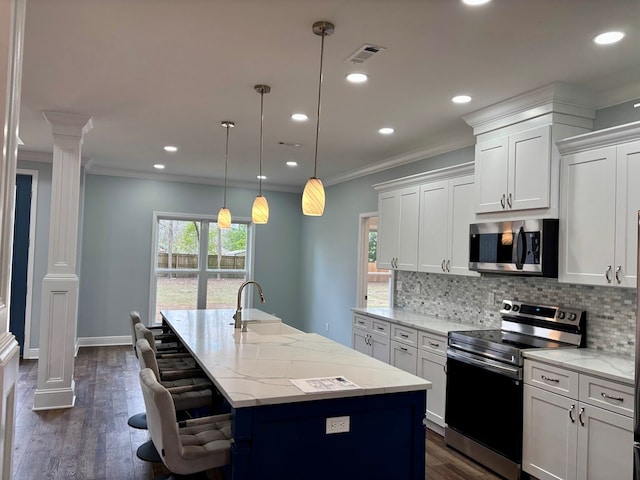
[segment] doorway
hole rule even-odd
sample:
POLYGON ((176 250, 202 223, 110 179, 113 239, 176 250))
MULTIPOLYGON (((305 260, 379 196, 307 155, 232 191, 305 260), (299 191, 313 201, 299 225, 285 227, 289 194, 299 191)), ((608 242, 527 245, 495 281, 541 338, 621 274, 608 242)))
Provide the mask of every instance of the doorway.
POLYGON ((37 171, 18 170, 16 176, 15 197, 13 250, 11 280, 10 317, 10 330, 15 336, 20 346, 20 354, 21 358, 29 349, 29 343, 33 271, 33 261, 35 222, 35 211, 37 183, 37 171))
POLYGON ((360 215, 358 267, 358 290, 357 306, 361 308, 374 307, 393 308, 393 270, 377 268, 376 262, 377 250, 378 219, 377 213, 373 213, 365 213, 360 215))

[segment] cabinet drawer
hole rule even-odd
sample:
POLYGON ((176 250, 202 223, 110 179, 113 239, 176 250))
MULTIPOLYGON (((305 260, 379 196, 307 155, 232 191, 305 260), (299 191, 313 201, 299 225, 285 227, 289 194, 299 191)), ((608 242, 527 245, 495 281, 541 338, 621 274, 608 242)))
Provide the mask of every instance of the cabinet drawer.
POLYGON ((531 385, 550 391, 574 398, 578 398, 578 373, 566 370, 542 363, 526 360, 525 362, 524 373, 525 383, 531 385))
POLYGON ((363 330, 369 330, 371 319, 368 317, 363 316, 359 315, 354 315, 353 318, 353 324, 354 328, 357 328, 363 330))
POLYGON ((629 417, 633 417, 634 409, 634 390, 632 386, 617 383, 594 377, 587 375, 581 374, 579 381, 579 398, 581 402, 588 403, 629 417))
POLYGON ((417 348, 409 346, 400 342, 392 340, 390 350, 390 364, 415 376, 417 372, 417 348))
POLYGON ((420 349, 436 353, 441 353, 442 355, 446 355, 447 341, 446 337, 435 334, 428 333, 419 331, 418 333, 419 341, 418 345, 420 349))
POLYGON ((390 324, 389 322, 372 318, 371 321, 371 333, 382 336, 386 337, 390 337, 390 324))
POLYGON ((402 326, 396 325, 392 325, 392 334, 391 338, 405 344, 417 347, 417 330, 410 328, 402 326))

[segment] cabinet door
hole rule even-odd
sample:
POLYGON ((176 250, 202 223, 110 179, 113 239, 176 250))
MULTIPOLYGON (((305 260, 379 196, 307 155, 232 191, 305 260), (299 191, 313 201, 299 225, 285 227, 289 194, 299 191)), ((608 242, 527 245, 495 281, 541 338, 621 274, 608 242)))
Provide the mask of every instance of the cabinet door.
POLYGON ((636 288, 638 244, 638 212, 640 208, 640 164, 640 141, 619 145, 617 148, 616 215, 615 269, 618 274, 613 282, 617 285, 636 288))
POLYGON ((473 174, 455 179, 452 179, 449 183, 449 218, 448 241, 449 253, 447 258, 450 262, 448 266, 448 271, 453 274, 475 276, 481 275, 476 272, 469 271, 468 267, 469 261, 469 224, 475 223, 474 204, 475 185, 473 174))
POLYGON ((365 331, 354 328, 352 332, 352 348, 357 351, 365 354, 371 356, 371 350, 368 339, 370 335, 365 331))
POLYGON ((377 266, 380 268, 393 269, 392 260, 397 256, 398 244, 398 232, 400 227, 399 218, 399 197, 396 191, 380 193, 378 201, 378 215, 377 258, 377 266))
POLYGON ((418 351, 417 376, 432 382, 432 389, 428 391, 426 418, 431 421, 440 426, 445 428, 445 420, 446 375, 445 371, 446 357, 423 351, 418 351))
POLYGON ((399 190, 399 225, 396 234, 398 237, 397 269, 402 270, 416 271, 418 258, 418 233, 419 211, 419 186, 399 190))
POLYGON ((506 204, 501 203, 506 201, 507 180, 508 168, 508 137, 476 143, 475 164, 476 198, 475 209, 476 213, 495 212, 504 211, 506 204))
POLYGON ((540 127, 510 135, 509 140, 507 202, 507 209, 514 210, 537 208, 548 208, 550 197, 551 140, 551 125, 540 127))
POLYGON ((390 338, 374 334, 371 334, 369 340, 371 347, 371 356, 376 359, 388 364, 390 361, 390 338))
POLYGON ((577 436, 576 428, 578 413, 578 401, 524 384, 523 430, 523 470, 541 480, 576 480, 577 436))
POLYGON ((436 273, 444 273, 446 261, 448 257, 447 244, 448 240, 449 194, 449 181, 441 181, 427 184, 420 187, 420 205, 418 271, 436 273))
POLYGON ((561 198, 559 245, 559 280, 570 283, 601 285, 607 285, 614 281, 614 257, 616 206, 615 193, 616 171, 616 151, 614 146, 570 155, 562 158, 561 183, 562 200, 561 198), (610 268, 608 282, 605 274, 610 268))
POLYGON ((579 418, 581 422, 578 428, 578 437, 577 472, 579 480, 622 479, 633 479, 633 419, 593 406, 582 404, 580 409, 584 408, 579 418))
POLYGON ((417 348, 409 346, 393 340, 391 340, 390 359, 390 364, 414 375, 416 375, 417 369, 417 348))

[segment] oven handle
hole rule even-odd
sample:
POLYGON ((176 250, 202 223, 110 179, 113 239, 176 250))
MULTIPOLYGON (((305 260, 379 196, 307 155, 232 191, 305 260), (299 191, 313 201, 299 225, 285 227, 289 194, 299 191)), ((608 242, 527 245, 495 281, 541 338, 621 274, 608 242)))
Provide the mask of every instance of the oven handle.
POLYGON ((515 265, 517 270, 522 270, 526 259, 527 248, 526 239, 526 234, 522 225, 519 227, 516 237, 513 243, 512 260, 515 265), (518 256, 518 247, 522 242, 522 256, 518 256))
MULTIPOLYGON (((465 346, 455 342, 454 340, 449 340, 449 346, 453 348, 456 352, 463 351, 471 355, 475 358, 480 360, 484 360, 488 358, 492 360, 498 361, 501 365, 505 360, 505 358, 486 352, 481 356, 469 352, 465 346)), ((515 362, 515 357, 511 356, 512 363, 515 362)))
POLYGON ((453 359, 486 370, 503 375, 516 380, 521 380, 522 376, 521 369, 517 367, 513 367, 506 365, 502 365, 497 362, 488 359, 468 352, 461 352, 449 348, 447 351, 447 358, 453 359))

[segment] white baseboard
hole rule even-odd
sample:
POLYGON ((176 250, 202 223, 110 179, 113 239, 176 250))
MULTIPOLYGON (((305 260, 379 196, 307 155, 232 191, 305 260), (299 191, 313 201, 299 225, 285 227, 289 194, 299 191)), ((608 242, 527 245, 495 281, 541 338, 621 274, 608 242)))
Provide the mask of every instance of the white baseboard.
MULTIPOLYGON (((83 347, 106 346, 131 345, 131 335, 127 335, 123 336, 90 337, 81 337, 76 340, 76 349, 75 354, 77 355, 79 348, 83 347)), ((31 348, 24 351, 23 356, 24 359, 39 359, 39 348, 31 348)))

